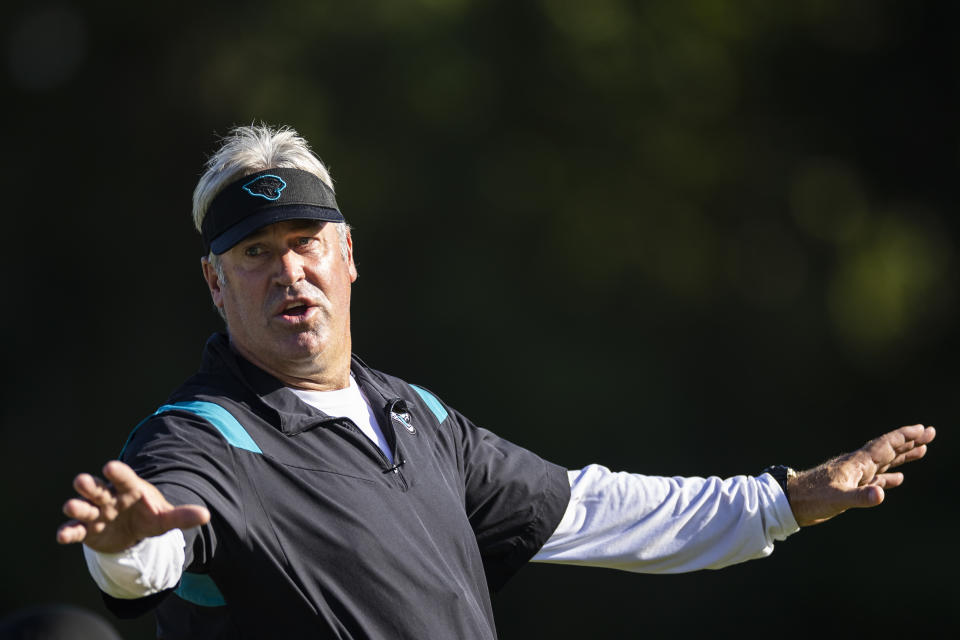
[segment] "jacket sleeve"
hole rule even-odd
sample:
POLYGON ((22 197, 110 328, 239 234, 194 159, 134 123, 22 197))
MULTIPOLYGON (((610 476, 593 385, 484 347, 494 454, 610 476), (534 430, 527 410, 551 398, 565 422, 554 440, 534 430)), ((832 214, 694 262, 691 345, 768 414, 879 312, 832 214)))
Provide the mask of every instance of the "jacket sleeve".
MULTIPOLYGON (((140 477, 155 485, 171 504, 197 504, 207 507, 211 513, 211 520, 207 525, 182 531, 182 553, 175 558, 182 559, 182 567, 137 567, 138 576, 127 577, 128 587, 123 598, 116 598, 105 590, 104 600, 110 610, 120 617, 136 617, 152 609, 172 592, 172 588, 157 591, 149 586, 157 584, 158 574, 169 574, 174 570, 179 576, 184 571, 207 573, 216 556, 219 541, 217 532, 221 524, 242 520, 242 508, 234 490, 236 482, 232 452, 221 434, 206 420, 186 411, 170 411, 147 419, 134 430, 120 456, 140 477), (137 582, 146 595, 136 598, 137 582)), ((109 589, 115 593, 125 592, 121 589, 109 589)))
POLYGON ((489 587, 495 592, 522 566, 531 559, 551 535, 565 513, 570 495, 566 470, 541 458, 529 451, 475 425, 459 413, 449 408, 449 429, 454 430, 454 438, 459 444, 465 493, 465 508, 480 550, 489 587))

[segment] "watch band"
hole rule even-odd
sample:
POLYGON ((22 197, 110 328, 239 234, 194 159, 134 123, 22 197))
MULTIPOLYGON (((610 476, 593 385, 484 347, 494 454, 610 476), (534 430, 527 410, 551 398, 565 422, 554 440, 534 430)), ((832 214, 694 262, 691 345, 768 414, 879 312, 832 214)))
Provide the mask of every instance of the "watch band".
POLYGON ((788 480, 797 476, 799 474, 793 469, 785 465, 771 465, 762 470, 760 474, 766 473, 770 474, 778 483, 781 487, 785 495, 789 498, 787 487, 788 480))

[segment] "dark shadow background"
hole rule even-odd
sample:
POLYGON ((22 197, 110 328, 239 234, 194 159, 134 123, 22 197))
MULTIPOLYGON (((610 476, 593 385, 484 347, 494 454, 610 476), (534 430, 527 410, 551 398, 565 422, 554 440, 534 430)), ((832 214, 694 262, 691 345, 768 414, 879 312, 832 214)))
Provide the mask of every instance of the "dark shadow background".
MULTIPOLYGON (((96 469, 118 452, 129 430, 195 368, 204 339, 220 326, 200 277, 199 244, 190 223, 190 195, 206 156, 231 125, 261 121, 296 126, 333 170, 340 204, 353 227, 359 278, 354 290, 354 348, 369 364, 430 388, 477 422, 572 469, 592 462, 651 475, 750 474, 773 462, 809 467, 898 425, 921 422, 939 426, 938 443, 879 510, 852 513, 781 543, 772 558, 720 571, 676 576, 649 576, 570 567, 529 566, 494 599, 502 638, 612 638, 720 632, 891 633, 957 623, 957 504, 953 472, 958 312, 958 9, 953 2, 688 2, 449 0, 328 2, 301 0, 281 3, 36 3, 7 9, 3 27, 5 138, 3 174, 5 383, 0 411, 0 494, 4 504, 0 614, 36 603, 67 602, 104 611, 77 549, 57 547, 53 536, 75 472, 96 469)), ((152 620, 117 624, 129 639, 152 637, 152 620)))

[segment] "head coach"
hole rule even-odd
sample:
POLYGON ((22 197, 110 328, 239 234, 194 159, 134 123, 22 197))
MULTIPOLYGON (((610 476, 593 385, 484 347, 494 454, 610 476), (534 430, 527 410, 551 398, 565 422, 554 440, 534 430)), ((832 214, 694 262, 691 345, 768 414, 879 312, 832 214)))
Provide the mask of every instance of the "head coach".
POLYGON ((785 466, 772 466, 757 475, 726 478, 667 478, 611 471, 597 464, 568 471, 479 427, 428 390, 373 369, 351 352, 350 289, 357 277, 351 233, 338 206, 328 171, 293 129, 253 126, 234 129, 211 157, 194 193, 194 222, 204 241, 203 275, 228 331, 208 339, 199 370, 130 433, 119 459, 106 463, 102 478, 79 473, 56 538, 62 544, 82 542, 88 569, 114 614, 133 617, 155 609, 162 638, 270 637, 495 639, 490 595, 528 561, 604 566, 633 571, 669 573, 721 567, 771 554, 775 542, 853 507, 876 506, 904 478, 888 469, 924 456, 934 428, 914 425, 887 432, 858 450, 799 473, 785 466))

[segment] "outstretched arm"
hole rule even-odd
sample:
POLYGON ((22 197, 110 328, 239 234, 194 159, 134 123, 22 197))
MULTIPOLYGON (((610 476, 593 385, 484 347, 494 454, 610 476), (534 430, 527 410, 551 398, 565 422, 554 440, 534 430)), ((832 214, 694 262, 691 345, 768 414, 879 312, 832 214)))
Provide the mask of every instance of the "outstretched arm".
POLYGON ((917 424, 899 428, 870 441, 856 451, 840 456, 799 474, 787 482, 787 493, 795 519, 801 527, 821 523, 849 509, 877 506, 885 499, 885 489, 896 487, 903 483, 903 474, 899 472, 890 473, 888 470, 921 458, 926 454, 927 446, 936 436, 935 428, 917 424))
POLYGON ((774 541, 782 540, 802 526, 820 523, 850 508, 875 506, 884 500, 884 489, 898 486, 904 480, 901 473, 888 470, 924 456, 936 433, 933 428, 916 425, 897 429, 871 441, 859 450, 833 459, 788 480, 789 503, 779 484, 767 473, 755 478, 740 476, 723 480, 716 478, 666 478, 612 472, 595 464, 571 474, 571 500, 561 523, 533 561, 602 566, 640 572, 667 573, 719 567, 770 554, 774 541))
POLYGON ((114 460, 107 463, 103 469, 105 480, 83 473, 75 477, 73 485, 80 497, 70 499, 63 505, 63 514, 73 519, 61 525, 57 532, 57 541, 62 544, 82 542, 91 549, 106 553, 116 553, 132 547, 142 539, 159 535, 176 528, 184 529, 199 526, 209 521, 210 513, 205 507, 197 505, 172 506, 155 486, 140 478, 127 464, 114 460))
POLYGON ((786 498, 776 480, 767 474, 757 478, 739 476, 723 479, 716 477, 662 477, 610 471, 600 465, 590 465, 579 471, 570 472, 571 498, 562 521, 548 541, 534 557, 532 561, 604 567, 640 573, 675 573, 718 568, 771 554, 775 543, 798 530, 786 498))

